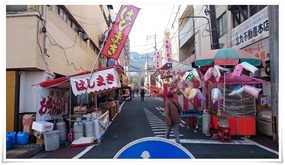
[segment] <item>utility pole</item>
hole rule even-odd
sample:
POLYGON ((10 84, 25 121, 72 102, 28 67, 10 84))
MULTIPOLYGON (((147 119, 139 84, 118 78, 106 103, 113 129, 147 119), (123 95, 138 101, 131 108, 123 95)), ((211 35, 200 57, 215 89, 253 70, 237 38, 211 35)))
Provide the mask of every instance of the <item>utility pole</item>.
MULTIPOLYGON (((156 36, 156 32, 153 36, 152 35, 150 35, 146 37, 147 41, 150 39, 152 39, 152 37, 154 38, 155 44, 154 48, 155 50, 155 54, 157 50, 156 36)), ((149 77, 149 73, 148 75, 149 70, 148 59, 148 52, 147 55, 147 84, 150 84, 149 77)))
POLYGON ((210 11, 211 28, 212 31, 211 32, 213 42, 212 44, 214 45, 211 45, 211 49, 217 49, 221 48, 219 46, 219 40, 218 31, 216 18, 216 14, 215 5, 209 5, 210 11))
POLYGON ((272 122, 273 140, 278 140, 278 121, 278 113, 279 109, 278 106, 279 86, 279 35, 279 9, 278 5, 268 5, 268 9, 269 31, 269 43, 272 43, 269 45, 270 59, 270 69, 271 89, 271 97, 272 117, 272 122))

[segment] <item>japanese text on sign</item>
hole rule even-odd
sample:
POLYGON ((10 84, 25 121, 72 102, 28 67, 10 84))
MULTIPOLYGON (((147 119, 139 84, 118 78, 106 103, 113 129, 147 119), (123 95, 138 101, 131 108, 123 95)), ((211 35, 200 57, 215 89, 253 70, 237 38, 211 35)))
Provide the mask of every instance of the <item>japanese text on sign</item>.
POLYGON ((93 73, 93 74, 90 80, 90 74, 83 75, 70 78, 70 81, 73 92, 75 95, 84 94, 86 91, 86 89, 88 93, 93 92, 94 92, 120 86, 118 73, 117 72, 114 68, 110 68, 112 69, 103 70, 93 73))
POLYGON ((68 94, 68 93, 63 90, 58 89, 54 89, 38 88, 37 101, 37 111, 36 115, 37 120, 49 120, 56 119, 64 114, 67 114, 68 94))
POLYGON ((155 60, 153 61, 155 61, 155 65, 156 69, 159 69, 161 67, 162 63, 161 61, 162 59, 160 51, 157 51, 155 56, 155 60))
POLYGON ((263 39, 269 36, 269 30, 268 11, 268 7, 266 7, 260 11, 233 29, 232 30, 229 36, 229 44, 232 48, 239 49, 258 41, 263 39))
POLYGON ((133 6, 129 5, 122 5, 119 12, 117 16, 114 24, 108 37, 101 53, 101 54, 114 59, 118 59, 122 49, 127 39, 133 24, 137 15, 139 11, 139 9, 133 6))

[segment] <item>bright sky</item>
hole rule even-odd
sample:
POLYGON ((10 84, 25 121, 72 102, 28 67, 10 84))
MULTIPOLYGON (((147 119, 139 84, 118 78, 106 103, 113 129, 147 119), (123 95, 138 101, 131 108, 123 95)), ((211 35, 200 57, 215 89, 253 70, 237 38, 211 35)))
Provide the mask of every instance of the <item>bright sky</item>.
MULTIPOLYGON (((131 51, 135 51, 139 53, 143 53, 150 52, 154 51, 155 41, 154 37, 156 34, 157 49, 161 48, 162 43, 161 42, 164 37, 164 32, 167 27, 171 26, 172 23, 170 19, 172 11, 174 4, 153 4, 149 3, 151 4, 131 4, 134 6, 140 8, 140 10, 129 35, 130 43, 130 47, 131 51)), ((114 5, 114 9, 115 13, 119 11, 120 5, 114 5)))

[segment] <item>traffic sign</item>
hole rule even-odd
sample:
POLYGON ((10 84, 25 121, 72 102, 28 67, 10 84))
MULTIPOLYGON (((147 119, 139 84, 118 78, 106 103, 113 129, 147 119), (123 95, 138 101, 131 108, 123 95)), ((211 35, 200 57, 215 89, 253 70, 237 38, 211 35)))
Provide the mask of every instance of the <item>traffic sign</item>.
POLYGON ((181 145, 169 140, 164 138, 154 137, 148 137, 144 138, 138 139, 128 144, 121 149, 114 157, 116 159, 166 159, 164 158, 170 159, 168 158, 175 159, 195 159, 195 157, 185 148, 181 145))

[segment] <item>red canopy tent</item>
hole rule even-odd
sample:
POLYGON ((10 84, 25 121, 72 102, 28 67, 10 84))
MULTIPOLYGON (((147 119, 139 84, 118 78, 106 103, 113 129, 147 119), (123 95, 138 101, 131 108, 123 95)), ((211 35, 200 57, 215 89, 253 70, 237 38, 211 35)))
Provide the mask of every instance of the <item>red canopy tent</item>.
MULTIPOLYGON (((70 78, 83 75, 89 74, 92 72, 90 71, 85 71, 87 72, 82 72, 68 76, 66 76, 50 80, 42 81, 44 82, 39 83, 40 86, 44 88, 53 88, 66 89, 70 89, 71 87, 70 82, 70 78)), ((118 73, 122 73, 122 72, 121 68, 117 67, 104 67, 106 68, 102 68, 94 70, 94 72, 97 72, 113 68, 115 68, 118 73)))

